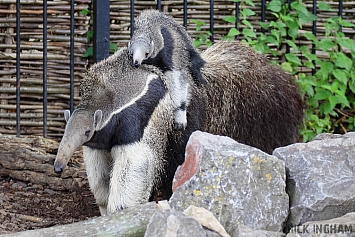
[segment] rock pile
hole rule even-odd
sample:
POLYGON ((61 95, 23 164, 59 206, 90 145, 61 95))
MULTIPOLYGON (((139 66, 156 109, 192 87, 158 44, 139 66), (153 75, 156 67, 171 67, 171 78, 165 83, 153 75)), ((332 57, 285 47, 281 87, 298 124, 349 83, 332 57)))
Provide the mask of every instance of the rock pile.
POLYGON ((349 133, 344 135, 322 134, 309 143, 299 143, 279 148, 269 155, 255 148, 241 144, 227 137, 217 136, 197 131, 192 134, 187 146, 185 163, 177 170, 173 186, 174 192, 169 202, 150 203, 120 211, 116 214, 97 218, 65 226, 53 227, 47 229, 17 233, 16 236, 45 236, 45 234, 67 236, 97 236, 101 235, 110 236, 229 236, 237 237, 242 236, 281 236, 294 237, 317 236, 355 236, 355 133, 349 133))

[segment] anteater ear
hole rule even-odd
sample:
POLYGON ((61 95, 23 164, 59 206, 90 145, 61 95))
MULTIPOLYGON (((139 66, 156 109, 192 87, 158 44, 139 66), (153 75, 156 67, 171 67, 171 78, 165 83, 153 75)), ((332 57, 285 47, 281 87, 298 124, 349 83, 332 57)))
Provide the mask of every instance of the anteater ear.
POLYGON ((94 114, 94 119, 93 123, 94 121, 93 127, 94 125, 95 130, 97 130, 98 126, 100 123, 102 119, 102 111, 100 110, 96 110, 94 114))
POLYGON ((64 112, 64 116, 67 123, 70 117, 70 110, 65 110, 64 112))

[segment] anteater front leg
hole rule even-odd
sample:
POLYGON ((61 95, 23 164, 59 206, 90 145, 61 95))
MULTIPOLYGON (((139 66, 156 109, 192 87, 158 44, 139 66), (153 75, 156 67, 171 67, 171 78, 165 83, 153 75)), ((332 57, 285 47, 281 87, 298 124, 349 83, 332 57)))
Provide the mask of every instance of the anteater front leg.
POLYGON ((87 176, 89 184, 91 190, 94 195, 96 202, 99 207, 101 215, 107 215, 107 206, 109 194, 109 186, 110 172, 112 165, 112 160, 110 152, 107 150, 100 150, 91 148, 84 146, 83 149, 83 155, 84 161, 86 168, 87 176))
POLYGON ((147 144, 141 142, 137 142, 132 144, 116 146, 112 148, 111 153, 114 160, 114 164, 112 168, 110 183, 110 191, 107 209, 108 213, 113 213, 121 209, 148 202, 152 190, 154 179, 154 154, 147 144))

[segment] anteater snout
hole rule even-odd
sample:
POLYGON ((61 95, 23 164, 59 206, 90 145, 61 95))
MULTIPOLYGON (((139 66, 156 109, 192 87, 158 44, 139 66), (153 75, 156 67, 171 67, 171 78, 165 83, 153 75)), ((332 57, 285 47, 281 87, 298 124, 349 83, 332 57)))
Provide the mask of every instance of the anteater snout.
POLYGON ((135 60, 134 65, 137 69, 140 65, 141 64, 137 61, 136 62, 135 60))
POLYGON ((63 166, 58 163, 57 162, 54 166, 54 169, 55 173, 60 174, 63 172, 63 166))

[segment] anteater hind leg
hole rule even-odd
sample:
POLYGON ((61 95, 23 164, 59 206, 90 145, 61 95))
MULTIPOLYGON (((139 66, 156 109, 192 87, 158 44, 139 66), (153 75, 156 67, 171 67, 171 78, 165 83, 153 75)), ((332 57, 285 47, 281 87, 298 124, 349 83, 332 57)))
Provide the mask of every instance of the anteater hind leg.
POLYGON ((110 175, 112 164, 112 160, 110 152, 106 150, 101 150, 89 148, 84 146, 83 149, 83 156, 90 188, 95 198, 96 202, 99 207, 101 215, 107 215, 107 206, 109 194, 110 175))
POLYGON ((186 108, 188 96, 188 84, 184 79, 183 75, 184 74, 179 71, 175 70, 171 71, 168 71, 164 74, 167 78, 167 83, 170 93, 171 98, 173 103, 174 111, 174 129, 179 130, 183 130, 186 128, 187 122, 186 108))

